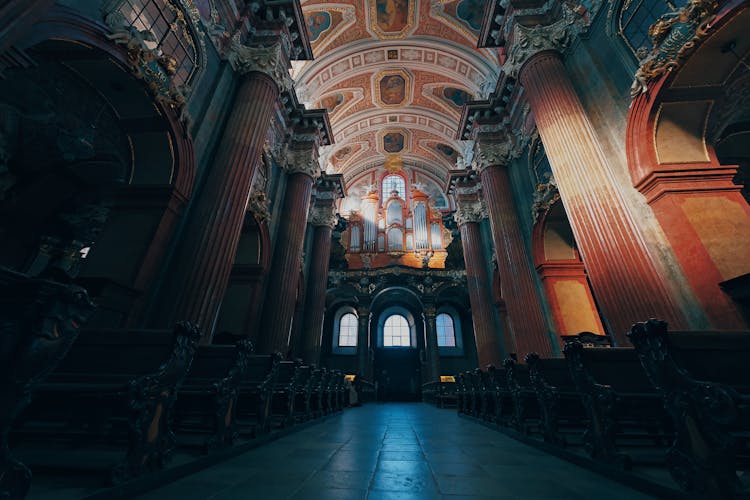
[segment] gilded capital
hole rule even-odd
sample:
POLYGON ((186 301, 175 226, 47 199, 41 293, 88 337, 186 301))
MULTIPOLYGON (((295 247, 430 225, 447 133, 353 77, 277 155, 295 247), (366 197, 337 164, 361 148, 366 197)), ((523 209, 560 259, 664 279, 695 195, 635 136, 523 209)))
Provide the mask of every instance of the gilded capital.
POLYGON ((460 226, 467 223, 474 222, 479 222, 483 219, 487 218, 488 216, 485 204, 482 200, 474 200, 468 201, 461 202, 454 216, 456 223, 460 226))
POLYGON ((328 227, 332 229, 338 224, 339 218, 334 206, 314 206, 310 211, 308 219, 308 223, 315 227, 328 227))
POLYGON ((289 61, 281 40, 267 47, 251 47, 243 44, 234 38, 226 54, 227 59, 235 71, 243 75, 253 72, 259 72, 264 73, 273 79, 278 84, 280 91, 287 91, 293 88, 293 82, 289 73, 289 61))
POLYGON ((549 25, 538 24, 532 27, 526 27, 516 23, 513 28, 513 42, 510 48, 508 57, 503 67, 504 72, 508 75, 517 78, 521 68, 533 55, 546 51, 555 51, 561 53, 567 49, 578 34, 582 31, 583 27, 578 17, 568 9, 564 8, 562 17, 557 21, 549 25))

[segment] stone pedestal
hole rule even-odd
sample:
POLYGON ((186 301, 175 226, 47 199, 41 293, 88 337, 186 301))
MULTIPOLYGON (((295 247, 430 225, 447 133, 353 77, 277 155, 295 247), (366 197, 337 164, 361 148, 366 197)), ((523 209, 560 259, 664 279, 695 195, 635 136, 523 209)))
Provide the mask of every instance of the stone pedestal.
POLYGON ((497 259, 502 297, 506 304, 509 322, 512 326, 517 356, 521 359, 531 351, 547 357, 554 354, 539 294, 533 276, 533 272, 521 231, 516 206, 506 165, 509 160, 509 143, 479 143, 478 148, 478 166, 482 187, 482 192, 488 212, 497 259))

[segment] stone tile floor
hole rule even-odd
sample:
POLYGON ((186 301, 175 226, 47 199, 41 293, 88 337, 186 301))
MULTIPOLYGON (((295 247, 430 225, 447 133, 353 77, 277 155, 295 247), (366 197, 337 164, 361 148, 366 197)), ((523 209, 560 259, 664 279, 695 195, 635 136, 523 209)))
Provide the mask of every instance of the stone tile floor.
POLYGON ((639 492, 514 440, 500 433, 459 417, 454 410, 443 410, 421 403, 368 404, 347 410, 343 414, 143 495, 140 499, 316 499, 376 500, 395 499, 579 499, 634 500, 650 498, 639 492))

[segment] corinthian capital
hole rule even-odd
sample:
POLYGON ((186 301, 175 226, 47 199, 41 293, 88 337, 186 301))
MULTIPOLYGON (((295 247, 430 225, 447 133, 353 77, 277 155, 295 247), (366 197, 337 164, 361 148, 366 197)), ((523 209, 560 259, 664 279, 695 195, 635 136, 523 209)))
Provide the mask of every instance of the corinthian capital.
POLYGON ((534 55, 540 52, 553 50, 562 53, 567 49, 575 38, 583 29, 582 21, 568 8, 563 8, 563 15, 559 20, 549 25, 542 25, 538 24, 532 27, 526 27, 516 23, 513 28, 513 42, 506 62, 503 67, 504 73, 517 79, 521 66, 534 55))
POLYGON ((474 222, 478 222, 488 217, 486 207, 483 201, 480 199, 478 200, 466 201, 460 202, 459 206, 454 216, 456 223, 460 226, 467 223, 474 222))
POLYGON ((339 216, 335 212, 335 206, 314 206, 309 213, 308 221, 313 227, 325 226, 333 229, 338 224, 339 216))
POLYGON ((252 72, 258 72, 265 73, 275 81, 282 92, 290 90, 293 86, 293 82, 289 73, 289 60, 281 40, 267 47, 252 47, 242 44, 238 39, 234 38, 226 54, 227 59, 234 70, 243 75, 252 72))
POLYGON ((475 146, 473 168, 480 173, 485 169, 492 166, 505 166, 509 164, 511 160, 519 156, 520 152, 517 142, 513 136, 507 136, 504 140, 488 142, 482 141, 477 141, 475 146))
POLYGON ((301 173, 309 176, 314 180, 318 179, 321 175, 321 171, 316 148, 312 148, 294 149, 289 149, 287 155, 287 161, 284 169, 290 174, 301 173))

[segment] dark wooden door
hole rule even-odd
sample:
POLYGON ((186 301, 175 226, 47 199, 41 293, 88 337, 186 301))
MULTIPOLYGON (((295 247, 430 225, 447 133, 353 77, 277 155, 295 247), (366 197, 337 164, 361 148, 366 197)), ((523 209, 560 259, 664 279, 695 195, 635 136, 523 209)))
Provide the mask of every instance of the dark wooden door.
POLYGON ((417 401, 421 399, 421 376, 419 356, 419 351, 414 348, 381 348, 376 350, 375 357, 375 372, 378 383, 378 398, 382 401, 417 401))

